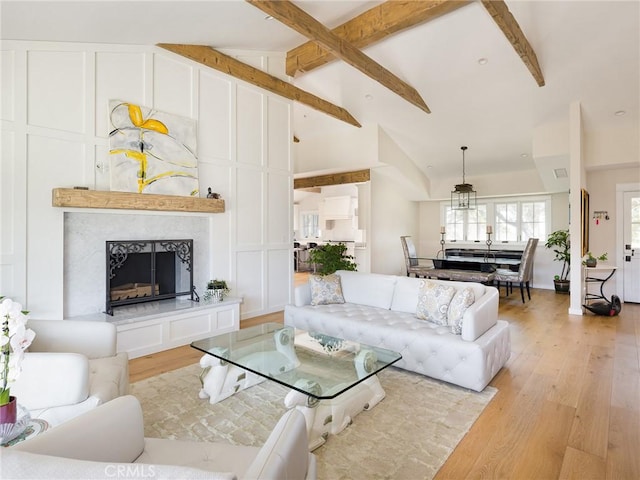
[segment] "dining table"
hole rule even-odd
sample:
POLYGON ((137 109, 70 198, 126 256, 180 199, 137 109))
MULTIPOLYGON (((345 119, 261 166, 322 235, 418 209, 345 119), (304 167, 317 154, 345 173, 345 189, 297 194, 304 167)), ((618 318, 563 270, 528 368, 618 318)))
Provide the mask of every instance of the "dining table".
POLYGON ((447 256, 426 257, 424 258, 433 261, 434 268, 439 269, 448 269, 471 270, 485 272, 495 272, 497 268, 507 268, 513 271, 518 271, 521 262, 520 258, 499 257, 489 252, 482 256, 445 255, 447 256))

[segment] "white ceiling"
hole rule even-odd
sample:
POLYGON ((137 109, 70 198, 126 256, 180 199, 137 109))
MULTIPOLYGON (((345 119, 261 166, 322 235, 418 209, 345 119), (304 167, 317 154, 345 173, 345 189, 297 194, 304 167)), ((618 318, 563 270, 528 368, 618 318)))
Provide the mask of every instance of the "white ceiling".
MULTIPOLYGON (((581 103, 585 132, 607 128, 638 128, 640 113, 640 1, 506 1, 536 53, 547 84, 539 88, 524 64, 480 3, 473 3, 437 19, 395 35, 365 49, 365 53, 417 89, 433 113, 426 114, 346 64, 337 61, 294 79, 296 85, 347 109, 361 123, 379 124, 432 181, 461 175, 461 145, 469 145, 466 157, 466 176, 537 168, 532 153, 532 130, 544 124, 568 122, 569 105, 576 100, 581 103), (627 111, 624 116, 613 115, 618 110, 627 111), (487 58, 486 66, 478 63, 480 58, 487 58)), ((222 1, 39 1, 1 1, 2 39, 131 44, 182 43, 206 44, 215 48, 285 52, 307 40, 275 20, 265 20, 265 13, 241 0, 222 1)), ((328 27, 333 27, 382 2, 312 0, 295 2, 328 27)), ((355 128, 301 105, 295 105, 293 132, 302 141, 328 129, 342 131, 355 128)))

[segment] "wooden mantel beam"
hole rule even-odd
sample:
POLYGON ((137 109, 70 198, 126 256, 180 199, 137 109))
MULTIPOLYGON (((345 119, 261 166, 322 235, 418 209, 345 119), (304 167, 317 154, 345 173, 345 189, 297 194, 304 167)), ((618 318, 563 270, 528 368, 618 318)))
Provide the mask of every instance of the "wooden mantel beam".
POLYGON ((337 173, 317 176, 294 179, 294 189, 308 188, 355 183, 361 183, 370 181, 370 170, 368 169, 354 171, 337 173))
POLYGON ((502 31, 529 70, 540 87, 545 86, 545 81, 535 52, 522 31, 519 25, 509 10, 506 4, 501 0, 480 0, 495 22, 502 31))
MULTIPOLYGON (((427 22, 469 4, 473 0, 435 0, 409 1, 391 0, 376 6, 357 16, 332 30, 334 34, 357 48, 364 48, 400 31, 419 24, 427 22)), ((314 42, 309 41, 289 51, 286 58, 286 73, 290 76, 294 76, 299 72, 308 72, 336 59, 334 55, 314 42)))
POLYGON ((277 1, 269 0, 246 0, 251 4, 303 35, 317 43, 337 57, 383 85, 410 103, 430 114, 429 108, 416 90, 385 68, 374 61, 350 43, 342 39, 307 13, 289 1, 281 0, 277 1))
POLYGON ((254 67, 239 61, 208 46, 200 45, 170 44, 161 43, 156 45, 165 49, 232 76, 284 97, 304 104, 314 109, 357 127, 361 127, 360 123, 346 110, 280 79, 254 67))

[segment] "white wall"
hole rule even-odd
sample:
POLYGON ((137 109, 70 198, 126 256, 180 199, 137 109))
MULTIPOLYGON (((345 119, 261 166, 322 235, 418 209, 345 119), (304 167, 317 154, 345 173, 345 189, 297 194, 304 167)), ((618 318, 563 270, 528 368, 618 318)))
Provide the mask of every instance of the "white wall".
MULTIPOLYGON (((28 42, 2 42, 2 123, 1 202, 0 292, 21 301, 36 318, 62 318, 64 314, 64 210, 51 206, 51 188, 80 185, 108 191, 108 136, 107 107, 109 99, 120 99, 191 118, 198 121, 198 153, 201 197, 209 187, 223 196, 227 212, 209 216, 209 239, 206 264, 195 266, 206 271, 197 278, 223 278, 229 281, 233 295, 245 297, 241 309, 244 318, 282 309, 290 298, 292 287, 291 240, 292 182, 290 102, 156 47, 28 42)), ((270 70, 269 55, 256 53, 242 56, 263 68, 270 70)), ((84 210, 100 219, 102 211, 84 210)), ((276 58, 274 65, 281 70, 283 58, 276 58)))
POLYGON ((336 121, 332 131, 313 137, 302 138, 299 143, 294 144, 293 149, 295 156, 295 174, 306 174, 319 173, 323 171, 335 171, 354 170, 373 167, 378 165, 378 126, 374 124, 366 124, 359 128, 336 121))
MULTIPOLYGON (((472 184, 475 190, 483 196, 516 195, 538 194, 546 191, 537 170, 528 170, 482 175, 466 176, 466 181, 472 184)), ((432 193, 431 197, 435 200, 449 200, 452 187, 461 182, 461 176, 441 179, 436 182, 432 182, 432 193)))
POLYGON ((402 190, 377 169, 371 169, 371 207, 370 212, 371 234, 368 238, 367 244, 370 249, 370 272, 399 275, 406 275, 406 271, 400 237, 407 234, 417 239, 419 232, 419 211, 418 202, 406 199, 402 190))

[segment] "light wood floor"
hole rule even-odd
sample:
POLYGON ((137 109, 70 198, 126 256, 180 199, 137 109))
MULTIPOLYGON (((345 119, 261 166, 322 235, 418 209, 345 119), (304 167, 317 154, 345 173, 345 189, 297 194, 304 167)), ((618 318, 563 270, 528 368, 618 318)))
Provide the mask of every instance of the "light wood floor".
MULTIPOLYGON (((570 297, 556 294, 552 291, 533 289, 531 301, 523 305, 517 290, 507 298, 501 293, 499 317, 509 321, 511 326, 512 354, 507 364, 491 382, 499 391, 439 472, 435 480, 480 478, 499 479, 556 479, 635 480, 640 478, 640 304, 624 304, 621 314, 616 317, 567 315, 570 297)), ((130 361, 131 382, 197 362, 202 355, 187 346, 130 361)), ((282 321, 282 312, 241 322, 243 327, 266 321, 282 321)), ((407 399, 420 408, 420 399, 407 399)), ((295 281, 304 281, 305 277, 300 274, 295 281)))

